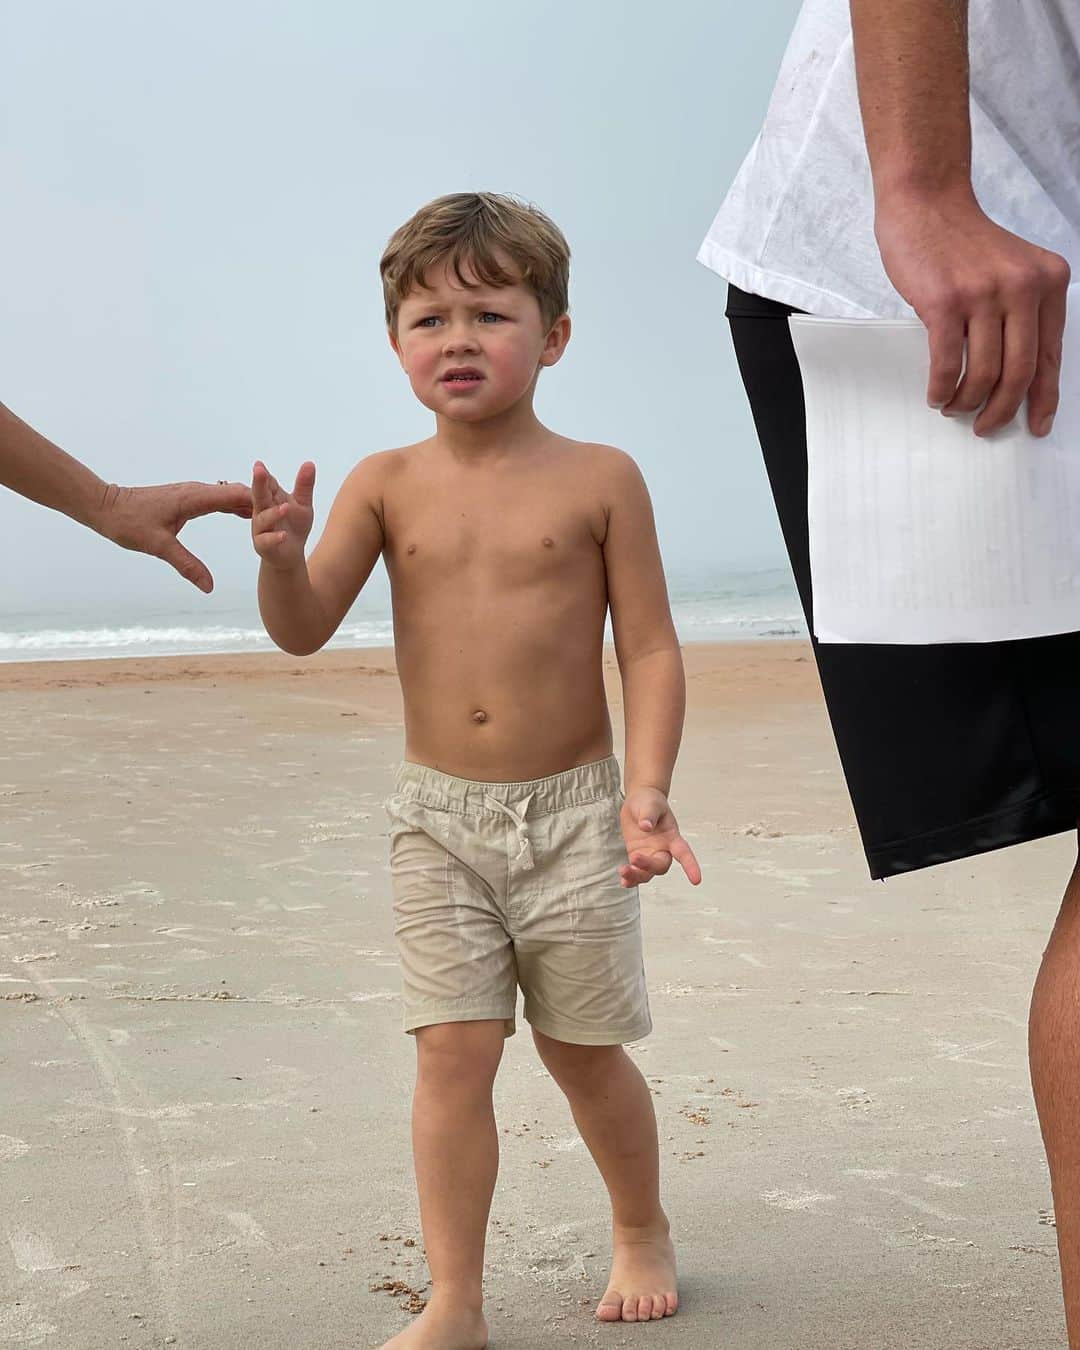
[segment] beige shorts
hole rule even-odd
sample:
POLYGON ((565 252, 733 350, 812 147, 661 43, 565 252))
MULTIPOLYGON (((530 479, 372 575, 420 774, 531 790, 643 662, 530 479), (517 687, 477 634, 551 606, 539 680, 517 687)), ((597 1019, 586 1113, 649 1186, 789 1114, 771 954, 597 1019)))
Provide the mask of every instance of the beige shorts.
POLYGON ((618 868, 628 860, 618 818, 622 799, 618 763, 613 757, 523 784, 466 781, 408 761, 399 766, 394 794, 387 800, 396 934, 403 975, 406 1032, 431 1024, 484 1019, 502 1019, 506 1036, 514 1033, 518 984, 524 992, 524 1017, 536 1029, 554 1039, 584 1045, 620 1044, 642 1038, 651 1028, 643 964, 638 891, 621 887, 618 868))

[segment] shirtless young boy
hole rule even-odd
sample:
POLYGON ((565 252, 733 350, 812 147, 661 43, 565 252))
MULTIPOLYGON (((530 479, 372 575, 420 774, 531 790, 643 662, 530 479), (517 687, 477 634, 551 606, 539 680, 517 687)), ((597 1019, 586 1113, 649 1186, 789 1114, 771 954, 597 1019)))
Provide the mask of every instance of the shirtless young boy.
POLYGON ((659 1193, 657 1132, 650 1091, 622 1046, 651 1030, 642 962, 638 886, 679 862, 695 885, 701 873, 667 798, 683 722, 685 687, 648 494, 635 463, 617 448, 568 440, 542 426, 532 407, 539 372, 560 360, 569 339, 567 242, 546 215, 506 197, 472 193, 447 196, 425 206, 392 236, 381 263, 390 341, 418 399, 435 414, 435 434, 418 444, 368 456, 348 475, 308 562, 315 466, 302 464, 291 495, 257 462, 252 485, 261 614, 270 637, 290 654, 312 654, 334 634, 382 553, 391 579, 397 664, 404 696, 406 752, 388 807, 397 938, 404 977, 405 1030, 416 1035, 413 1153, 432 1294, 423 1315, 386 1345, 401 1350, 482 1350, 488 1340, 481 1299, 485 1234, 499 1157, 491 1090, 506 1036, 513 1033, 517 983, 540 1057, 562 1090, 611 1197, 614 1251, 610 1281, 596 1311, 604 1321, 660 1319, 677 1310, 675 1257, 659 1193), (625 701, 625 799, 621 790, 603 681, 603 631, 609 605, 625 701))

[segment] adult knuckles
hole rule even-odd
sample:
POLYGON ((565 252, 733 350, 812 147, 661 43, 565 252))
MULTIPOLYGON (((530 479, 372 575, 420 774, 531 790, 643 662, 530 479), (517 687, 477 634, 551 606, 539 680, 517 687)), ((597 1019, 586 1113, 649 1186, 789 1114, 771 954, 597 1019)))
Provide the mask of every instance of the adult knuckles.
POLYGON ((1048 291, 1067 288, 1071 275, 1071 270, 1066 260, 1055 254, 1046 253, 1043 257, 1009 263, 995 270, 984 272, 978 276, 941 282, 916 305, 917 312, 928 321, 942 326, 960 315, 1001 312, 1013 308, 1037 304, 1048 291))
POLYGON ((1043 269, 1048 289, 1066 289, 1071 282, 1072 272, 1071 267, 1067 260, 1060 255, 1048 252, 1044 260, 1043 269))

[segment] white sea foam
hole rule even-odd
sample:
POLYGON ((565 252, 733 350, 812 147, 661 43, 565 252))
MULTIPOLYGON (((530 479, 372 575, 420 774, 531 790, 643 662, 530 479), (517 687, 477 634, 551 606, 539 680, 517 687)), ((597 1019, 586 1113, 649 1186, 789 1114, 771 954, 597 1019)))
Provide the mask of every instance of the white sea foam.
MULTIPOLYGON (((259 622, 253 599, 226 607, 214 597, 202 611, 187 604, 175 611, 140 608, 123 596, 95 604, 93 614, 83 608, 38 615, 27 612, 0 614, 0 662, 271 651, 276 649, 259 622)), ((788 570, 771 569, 748 573, 728 573, 705 576, 684 573, 669 578, 673 619, 680 639, 685 642, 737 639, 805 636, 806 629, 788 570)), ((328 645, 336 648, 390 646, 394 639, 388 596, 365 597, 328 645)))
MULTIPOLYGON (((219 653, 235 653, 277 649, 262 628, 222 625, 168 625, 136 624, 124 626, 25 628, 21 631, 0 630, 0 662, 219 653)), ((390 646, 393 640, 392 622, 387 619, 343 625, 329 645, 336 647, 390 646)))

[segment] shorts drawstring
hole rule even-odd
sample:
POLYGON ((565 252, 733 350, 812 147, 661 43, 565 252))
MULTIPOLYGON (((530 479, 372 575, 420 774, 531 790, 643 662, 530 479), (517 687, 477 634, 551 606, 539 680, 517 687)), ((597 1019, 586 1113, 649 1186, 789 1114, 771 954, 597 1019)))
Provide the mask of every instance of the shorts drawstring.
POLYGON ((534 793, 529 793, 520 804, 520 815, 510 807, 490 794, 485 794, 484 801, 489 808, 494 808, 506 816, 515 826, 520 847, 516 860, 523 870, 532 870, 534 866, 533 852, 527 831, 527 826, 525 818, 528 807, 534 793))

